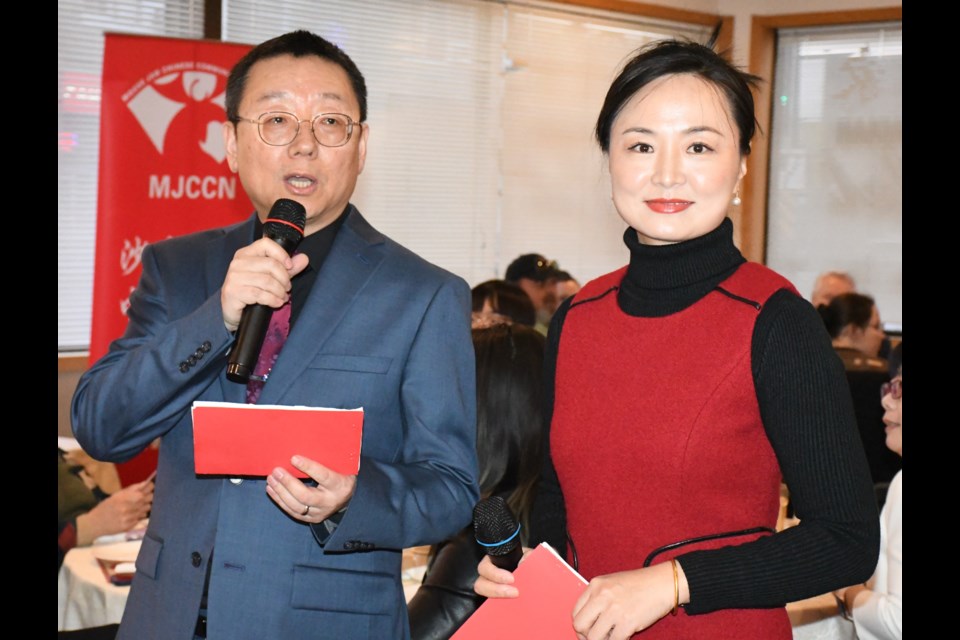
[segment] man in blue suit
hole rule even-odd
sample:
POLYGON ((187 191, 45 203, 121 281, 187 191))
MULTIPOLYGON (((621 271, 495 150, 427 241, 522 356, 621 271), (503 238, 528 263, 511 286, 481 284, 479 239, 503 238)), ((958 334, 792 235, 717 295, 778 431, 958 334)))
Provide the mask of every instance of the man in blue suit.
POLYGON ((388 639, 409 637, 400 573, 401 549, 446 539, 466 525, 478 496, 475 445, 475 379, 469 324, 470 293, 465 281, 419 258, 372 228, 349 201, 364 161, 368 142, 364 77, 345 53, 324 39, 301 30, 256 46, 232 71, 228 80, 225 140, 229 160, 257 211, 244 223, 156 243, 143 252, 143 276, 130 302, 128 330, 80 380, 72 405, 73 429, 84 448, 97 458, 120 461, 132 457, 156 438, 162 437, 153 510, 119 638, 189 640, 195 636, 229 639, 363 638, 388 639), (290 300, 291 332, 262 390, 258 403, 365 409, 360 474, 345 477, 299 454, 290 463, 310 477, 305 483, 279 467, 265 479, 196 476, 190 406, 196 400, 245 402, 245 387, 225 378, 227 356, 244 307, 256 303, 278 308, 290 300), (262 234, 262 221, 278 198, 292 198, 307 207, 305 238, 293 258, 262 234))

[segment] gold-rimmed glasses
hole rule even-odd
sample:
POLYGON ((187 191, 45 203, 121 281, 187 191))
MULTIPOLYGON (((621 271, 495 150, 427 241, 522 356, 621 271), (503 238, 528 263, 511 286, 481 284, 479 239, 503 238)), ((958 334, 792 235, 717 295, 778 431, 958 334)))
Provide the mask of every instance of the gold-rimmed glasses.
POLYGON ((263 142, 272 146, 284 146, 293 142, 299 134, 301 123, 310 122, 313 134, 318 143, 322 146, 335 148, 345 145, 350 139, 355 127, 362 127, 362 123, 357 122, 347 115, 339 113, 322 113, 309 120, 301 120, 292 113, 280 111, 272 111, 261 114, 257 119, 237 117, 237 121, 241 121, 256 124, 259 135, 263 142))

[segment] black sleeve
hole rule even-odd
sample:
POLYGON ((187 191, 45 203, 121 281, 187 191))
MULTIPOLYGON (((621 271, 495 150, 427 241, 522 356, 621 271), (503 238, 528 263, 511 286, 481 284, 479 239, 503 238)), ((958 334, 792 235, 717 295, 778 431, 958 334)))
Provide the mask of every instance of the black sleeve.
POLYGON ((717 609, 778 606, 866 580, 874 572, 879 552, 879 520, 867 463, 858 434, 852 403, 842 364, 834 352, 821 320, 813 308, 796 295, 784 290, 773 295, 761 311, 754 330, 752 346, 752 368, 761 417, 791 496, 800 525, 747 544, 708 551, 697 551, 678 557, 691 590, 687 613, 706 613, 717 609))
POLYGON ((544 541, 555 548, 563 556, 567 548, 566 520, 564 500, 550 453, 550 431, 554 402, 554 386, 556 366, 562 326, 573 298, 569 298, 562 303, 553 316, 547 336, 544 359, 544 404, 543 446, 544 454, 537 492, 530 516, 531 531, 528 540, 531 547, 544 541))
POLYGON ((468 533, 463 533, 440 545, 431 559, 422 584, 408 604, 408 609, 412 640, 444 640, 450 637, 480 605, 484 599, 473 592, 473 585, 478 576, 477 567, 484 555, 483 550, 468 533))

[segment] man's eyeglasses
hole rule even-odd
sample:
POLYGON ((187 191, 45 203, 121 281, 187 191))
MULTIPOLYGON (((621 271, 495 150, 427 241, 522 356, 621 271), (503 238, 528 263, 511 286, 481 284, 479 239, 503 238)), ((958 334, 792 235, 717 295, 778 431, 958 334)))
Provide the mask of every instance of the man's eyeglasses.
POLYGON ((362 127, 361 123, 356 122, 346 115, 338 113, 325 113, 317 115, 311 120, 301 120, 292 113, 275 111, 262 114, 256 120, 240 117, 236 120, 256 124, 260 136, 264 143, 273 146, 284 146, 293 142, 299 133, 301 123, 308 122, 318 143, 326 147, 339 147, 345 145, 350 139, 355 127, 362 127))
POLYGON ((902 399, 902 378, 896 378, 886 383, 881 384, 881 399, 890 393, 893 399, 902 399))

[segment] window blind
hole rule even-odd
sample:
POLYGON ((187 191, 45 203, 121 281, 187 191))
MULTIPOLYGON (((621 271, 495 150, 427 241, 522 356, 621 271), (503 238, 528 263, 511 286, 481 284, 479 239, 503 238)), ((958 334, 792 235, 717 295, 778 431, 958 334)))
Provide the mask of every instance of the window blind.
POLYGON ((874 296, 883 321, 894 328, 902 327, 902 26, 899 22, 858 26, 787 29, 778 32, 769 177, 768 264, 789 278, 805 296, 809 296, 818 272, 843 269, 855 278, 858 290, 874 296))
POLYGON ((100 90, 105 32, 116 32, 198 38, 203 32, 203 0, 166 0, 162 2, 146 0, 58 0, 58 351, 85 350, 89 346, 98 177, 100 90))
MULTIPOLYGON (((481 0, 381 0, 359 3, 346 0, 307 1, 223 0, 221 32, 224 40, 254 44, 296 28, 309 29, 337 43, 354 59, 368 81, 370 134, 367 161, 353 200, 374 226, 425 258, 465 278, 471 285, 503 275, 506 265, 520 253, 542 252, 583 281, 622 265, 628 257, 620 238, 625 227, 611 206, 605 163, 592 138, 592 127, 609 83, 630 53, 649 40, 676 35, 706 41, 709 29, 572 6, 535 2, 497 2, 481 0)), ((89 339, 97 174, 98 96, 104 30, 200 37, 202 2, 162 2, 60 2, 60 170, 58 339, 60 350, 85 349, 89 339)))

